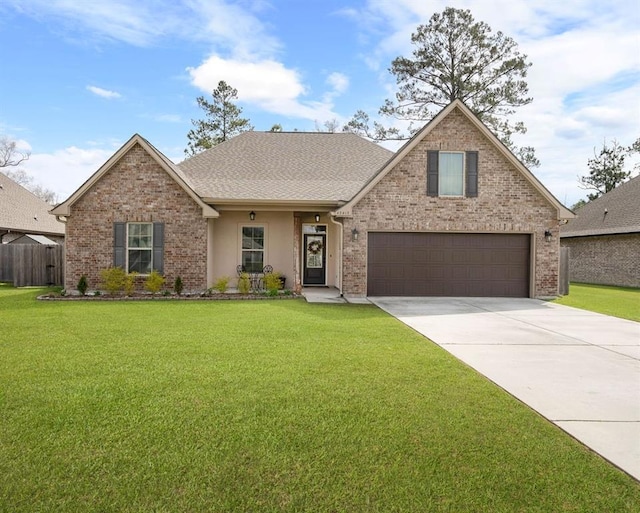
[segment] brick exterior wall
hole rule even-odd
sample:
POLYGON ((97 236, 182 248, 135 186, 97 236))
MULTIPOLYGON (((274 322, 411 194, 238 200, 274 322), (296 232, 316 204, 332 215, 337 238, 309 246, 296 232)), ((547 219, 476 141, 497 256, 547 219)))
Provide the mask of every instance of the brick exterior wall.
MULTIPOLYGON (((203 290, 207 287, 206 278, 207 220, 202 217, 202 209, 160 166, 140 145, 136 144, 73 205, 66 226, 66 260, 65 289, 74 291, 81 275, 86 275, 91 289, 99 288, 101 270, 113 266, 114 222, 161 222, 165 223, 164 244, 164 274, 168 288, 172 289, 176 276, 182 277, 185 292, 203 290)), ((143 279, 139 278, 137 286, 141 289, 143 279)))
POLYGON ((367 284, 367 231, 447 232, 484 232, 533 233, 533 270, 535 278, 530 293, 533 297, 557 296, 558 291, 559 244, 557 211, 464 115, 455 108, 385 176, 353 209, 353 217, 344 219, 343 292, 346 296, 365 296, 367 284), (443 198, 426 196, 427 150, 456 151, 478 151, 478 198, 443 198), (554 237, 548 244, 544 239, 544 230, 549 228, 554 237), (360 236, 356 242, 351 240, 351 230, 356 227, 360 236))
POLYGON ((569 275, 570 281, 575 282, 632 287, 640 287, 640 233, 628 234, 566 238, 562 238, 561 245, 570 249, 569 268, 569 275))

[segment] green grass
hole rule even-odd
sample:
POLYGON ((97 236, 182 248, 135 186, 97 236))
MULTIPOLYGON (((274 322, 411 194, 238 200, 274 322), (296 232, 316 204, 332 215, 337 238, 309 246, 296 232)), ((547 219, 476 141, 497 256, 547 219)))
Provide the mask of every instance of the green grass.
POLYGON ((640 289, 576 283, 571 283, 568 295, 555 300, 556 303, 636 321, 640 321, 640 289))
POLYGON ((0 287, 0 512, 564 512, 639 511, 640 485, 453 357, 371 305, 309 305, 300 300, 262 301, 34 302, 37 291, 0 287))

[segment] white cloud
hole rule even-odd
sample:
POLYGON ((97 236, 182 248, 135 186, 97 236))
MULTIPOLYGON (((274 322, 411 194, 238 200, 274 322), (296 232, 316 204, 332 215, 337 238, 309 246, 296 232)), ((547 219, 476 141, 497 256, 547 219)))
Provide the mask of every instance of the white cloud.
POLYGON ((225 59, 217 55, 212 55, 196 68, 187 68, 193 84, 203 92, 210 93, 217 87, 219 80, 224 80, 238 90, 238 97, 241 102, 255 105, 269 112, 294 117, 312 120, 324 120, 336 117, 332 110, 333 104, 329 101, 305 101, 301 98, 308 93, 307 87, 303 84, 301 75, 298 71, 286 68, 282 63, 271 59, 259 60, 225 59))
POLYGON ((104 89, 99 87, 89 85, 85 88, 94 94, 103 98, 109 99, 113 99, 120 98, 121 94, 117 92, 104 89))
POLYGON ((34 177, 34 182, 56 192, 59 201, 63 201, 69 196, 110 158, 115 148, 110 145, 106 148, 93 148, 85 149, 72 146, 46 154, 42 153, 32 154, 29 160, 22 166, 27 173, 34 177))
POLYGON ((69 39, 77 39, 81 33, 80 42, 84 44, 88 41, 119 41, 136 46, 145 47, 153 45, 162 38, 175 37, 192 41, 205 41, 232 50, 238 54, 248 53, 271 53, 279 47, 277 39, 267 34, 260 20, 253 12, 258 13, 265 9, 265 4, 256 2, 249 5, 225 0, 186 0, 171 2, 159 0, 112 0, 106 2, 63 0, 3 0, 6 4, 23 13, 40 20, 55 19, 56 31, 65 33, 69 39))
POLYGON ((333 93, 338 94, 342 94, 348 89, 349 85, 349 78, 345 75, 341 73, 337 72, 332 72, 327 78, 326 83, 332 87, 333 93))

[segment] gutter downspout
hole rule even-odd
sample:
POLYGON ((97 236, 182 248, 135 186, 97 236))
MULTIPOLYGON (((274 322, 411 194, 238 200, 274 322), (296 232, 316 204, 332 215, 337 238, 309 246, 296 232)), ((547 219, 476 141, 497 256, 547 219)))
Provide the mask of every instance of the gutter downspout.
POLYGON ((343 266, 343 244, 344 228, 342 223, 335 220, 335 213, 330 211, 330 221, 339 227, 339 252, 338 271, 339 275, 338 276, 339 280, 338 286, 340 294, 340 297, 343 297, 342 282, 343 284, 343 272, 342 274, 343 266))

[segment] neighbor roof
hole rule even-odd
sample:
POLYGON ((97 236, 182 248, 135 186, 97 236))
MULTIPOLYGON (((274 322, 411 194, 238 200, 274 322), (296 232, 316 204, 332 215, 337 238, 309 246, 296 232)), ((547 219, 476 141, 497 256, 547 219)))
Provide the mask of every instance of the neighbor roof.
POLYGON ((640 176, 637 176, 598 198, 588 203, 576 211, 577 218, 572 220, 561 228, 561 237, 572 237, 627 233, 640 232, 640 176))
POLYGON ((288 202, 323 202, 337 205, 352 198, 369 179, 393 156, 393 152, 351 133, 264 132, 250 131, 241 134, 187 160, 178 165, 195 191, 206 201, 214 204, 237 201, 288 202))
POLYGON ((0 231, 26 232, 36 234, 64 235, 65 231, 64 225, 48 214, 51 206, 20 185, 15 182, 0 171, 0 231))

